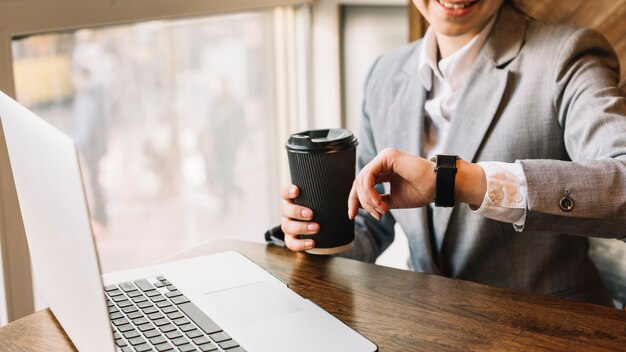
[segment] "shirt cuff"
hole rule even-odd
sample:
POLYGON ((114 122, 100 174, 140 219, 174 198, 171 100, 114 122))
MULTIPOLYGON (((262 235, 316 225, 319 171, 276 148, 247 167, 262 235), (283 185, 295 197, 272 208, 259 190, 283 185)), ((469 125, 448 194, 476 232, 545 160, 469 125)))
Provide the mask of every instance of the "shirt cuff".
POLYGON ((526 179, 521 164, 517 163, 491 162, 481 162, 477 164, 483 168, 487 181, 487 191, 481 205, 478 209, 472 209, 474 213, 484 216, 491 219, 513 224, 517 227, 522 227, 525 221, 528 195, 526 179))

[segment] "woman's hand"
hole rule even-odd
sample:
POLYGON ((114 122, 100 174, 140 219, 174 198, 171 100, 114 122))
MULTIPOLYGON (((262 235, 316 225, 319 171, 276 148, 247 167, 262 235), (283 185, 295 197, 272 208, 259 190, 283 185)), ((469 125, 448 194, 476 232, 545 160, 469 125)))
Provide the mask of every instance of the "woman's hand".
MULTIPOLYGON (((429 160, 394 149, 384 149, 368 164, 361 171, 356 177, 348 201, 348 216, 354 220, 360 206, 378 220, 390 209, 401 208, 415 208, 424 206, 434 201, 435 195, 435 163, 429 160), (380 195, 373 186, 384 182, 390 182, 390 194, 380 195)), ((486 178, 483 168, 479 165, 466 161, 458 160, 455 178, 455 198, 457 202, 466 203, 476 207, 481 205, 487 189, 486 178)))
POLYGON ((293 200, 298 196, 299 192, 298 186, 293 185, 282 188, 281 197, 284 202, 281 208, 281 215, 283 219, 281 226, 282 231, 285 235, 285 245, 293 251, 301 251, 313 248, 315 245, 314 241, 310 239, 302 240, 297 237, 300 235, 313 235, 319 231, 319 224, 312 222, 313 214, 311 209, 294 204, 293 200))
POLYGON ((428 160, 393 149, 383 149, 370 163, 366 165, 356 177, 348 201, 348 215, 353 220, 361 206, 375 218, 379 220, 381 216, 390 209, 399 208, 410 208, 421 207, 430 203, 434 200, 435 190, 435 175, 433 171, 435 164, 428 160), (379 194, 374 186, 384 182, 390 182, 390 193, 386 195, 379 194))

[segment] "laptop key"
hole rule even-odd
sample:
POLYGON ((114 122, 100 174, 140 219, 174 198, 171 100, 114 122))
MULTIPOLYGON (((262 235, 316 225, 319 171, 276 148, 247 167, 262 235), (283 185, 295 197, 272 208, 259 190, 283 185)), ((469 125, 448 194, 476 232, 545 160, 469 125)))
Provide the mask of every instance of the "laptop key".
POLYGON ((169 305, 171 306, 164 307, 163 306, 162 311, 167 314, 175 312, 178 312, 178 309, 176 307, 169 305))
POLYGON ((117 302, 117 306, 121 308, 125 308, 131 306, 133 306, 133 303, 128 300, 124 300, 124 301, 117 302))
POLYGON ((138 326, 138 329, 142 332, 150 331, 155 329, 153 325, 151 324, 145 324, 138 326))
POLYGON ((132 320, 142 317, 143 317, 143 315, 140 311, 136 311, 126 315, 126 316, 132 320))
POLYGON ((143 337, 139 336, 128 340, 128 341, 131 345, 135 346, 139 345, 147 343, 146 342, 146 341, 143 337))
POLYGON ((210 352, 217 351, 218 349, 215 345, 211 344, 203 344, 205 345, 200 345, 199 348, 204 352, 210 352))
POLYGON ((180 338, 172 339, 171 341, 174 345, 179 346, 184 345, 189 343, 189 341, 187 338, 183 337, 178 337, 180 338))
POLYGON ((151 351, 152 349, 152 347, 147 344, 141 344, 143 345, 135 346, 134 346, 137 352, 144 352, 151 351))
POLYGON ((155 305, 158 305, 156 306, 163 309, 167 307, 172 306, 171 302, 170 304, 167 300, 159 302, 155 305))
POLYGON ((193 345, 189 344, 185 345, 179 346, 178 347, 181 352, 188 352, 197 351, 197 350, 193 345))
POLYGON ((167 340, 162 336, 159 336, 149 339, 150 343, 153 343, 151 344, 156 345, 167 342, 167 340))
POLYGON ((126 332, 123 334, 126 339, 132 339, 140 336, 140 335, 136 330, 133 330, 126 332))
POLYGON ((196 345, 200 345, 212 342, 205 336, 200 336, 202 337, 193 338, 192 340, 196 345))
POLYGON ((119 319, 124 317, 124 316, 121 312, 117 311, 117 312, 110 314, 110 320, 114 320, 119 319))
POLYGON ((109 307, 108 306, 108 310, 109 314, 116 313, 114 312, 119 312, 119 309, 117 307, 113 306, 109 307))
POLYGON ((164 318, 160 319, 158 319, 153 321, 153 323, 157 326, 162 326, 168 324, 169 324, 169 320, 164 318))
POLYGON ((222 341, 230 340, 231 338, 229 335, 224 332, 221 332, 217 333, 208 335, 217 343, 224 342, 222 341))
POLYGON ((106 285, 108 286, 104 286, 104 290, 107 292, 112 291, 117 289, 117 286, 115 285, 106 285))
POLYGON ((168 342, 166 342, 166 343, 155 346, 156 350, 160 352, 172 351, 173 349, 172 345, 168 342))
POLYGON ((182 296, 179 296, 171 298, 172 303, 177 304, 175 305, 179 305, 181 304, 190 302, 185 296, 181 295, 182 296))
POLYGON ((160 327, 159 328, 160 330, 165 333, 170 332, 176 330, 176 327, 173 325, 171 324, 167 324, 160 327))
POLYGON ((122 338, 120 334, 117 331, 113 333, 114 340, 117 340, 122 338))
POLYGON ((228 352, 246 352, 246 350, 239 346, 240 347, 232 348, 234 349, 229 349, 228 352))
POLYGON ((119 326, 116 328, 122 333, 136 329, 130 324, 127 324, 119 326))
POLYGON ((159 282, 154 283, 154 285, 156 288, 160 288, 164 287, 164 284, 163 283, 159 281, 159 282))
POLYGON ((196 329, 192 329, 194 330, 191 330, 184 333, 190 338, 193 339, 198 337, 203 336, 203 334, 200 330, 196 329))
POLYGON ((128 292, 135 291, 138 289, 130 282, 127 282, 119 284, 119 286, 123 291, 128 292))
POLYGON ((133 299, 132 300, 132 301, 137 304, 138 303, 144 302, 148 300, 148 298, 142 295, 131 298, 133 299))
POLYGON ((147 315, 158 312, 159 311, 156 307, 152 306, 150 307, 149 307, 142 309, 143 313, 147 315))
POLYGON ((132 319, 132 320, 135 325, 139 325, 146 324, 150 321, 148 319, 142 316, 142 317, 134 319, 132 319))
POLYGON ((165 317, 163 314, 159 312, 154 312, 156 313, 148 314, 148 318, 151 320, 155 321, 156 320, 161 319, 165 317))
POLYGON ((182 295, 182 293, 178 291, 171 291, 166 293, 165 292, 165 296, 169 298, 171 298, 176 297, 182 295))
POLYGON ((167 300, 166 299, 163 295, 156 295, 149 298, 156 303, 163 301, 167 300))
POLYGON ((159 336, 161 336, 160 332, 158 331, 159 330, 154 329, 143 332, 145 337, 149 339, 152 338, 159 336))
POLYGON ((120 318, 111 321, 113 324, 117 326, 122 325, 128 324, 130 322, 125 318, 120 318))
POLYGON ((110 296, 108 297, 113 297, 123 295, 123 292, 118 289, 114 289, 116 290, 107 291, 107 294, 110 296))
POLYGON ((187 324, 179 326, 179 329, 185 333, 197 329, 191 324, 187 324))
POLYGON ((166 278, 164 276, 160 275, 161 276, 157 276, 156 279, 160 281, 166 281, 166 278))
POLYGON ((155 289, 155 287, 149 282, 145 279, 141 279, 141 280, 134 281, 134 284, 140 289, 145 292, 146 291, 156 290, 155 289))
POLYGON ((240 346, 233 340, 229 340, 219 343, 219 345, 221 348, 226 350, 229 349, 240 346))
POLYGON ((152 290, 154 291, 149 291, 145 292, 145 295, 149 297, 152 297, 161 295, 161 293, 157 290, 152 290))
POLYGON ((183 335, 177 330, 173 331, 172 331, 165 334, 168 339, 171 340, 181 337, 183 335))
POLYGON ((143 296, 143 293, 141 291, 137 290, 133 291, 131 291, 127 293, 127 296, 131 298, 134 298, 139 296, 143 296))
POLYGON ((179 326, 191 323, 190 322, 189 319, 188 319, 184 317, 177 319, 173 320, 173 323, 178 326, 179 326))
POLYGON ((177 311, 167 314, 168 318, 173 320, 176 319, 183 317, 185 316, 179 311, 177 311))
POLYGON ((193 303, 188 302, 178 305, 178 306, 195 324, 207 334, 210 334, 222 331, 222 329, 212 320, 193 303))
POLYGON ((139 310, 133 305, 130 306, 126 307, 125 307, 121 310, 125 313, 128 314, 139 310))

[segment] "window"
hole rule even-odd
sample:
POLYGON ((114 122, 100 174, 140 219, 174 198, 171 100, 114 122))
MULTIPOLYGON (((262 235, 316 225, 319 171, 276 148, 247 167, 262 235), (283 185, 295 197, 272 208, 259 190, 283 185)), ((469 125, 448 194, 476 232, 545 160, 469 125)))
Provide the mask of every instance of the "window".
MULTIPOLYGON (((370 67, 377 57, 388 51, 406 44, 408 40, 408 20, 407 7, 403 5, 368 6, 360 5, 344 5, 342 9, 342 44, 341 51, 343 60, 342 65, 344 121, 346 128, 356 132, 359 127, 365 80, 370 67)), ((408 241, 398 224, 395 229, 395 239, 388 249, 377 259, 376 264, 404 269, 408 268, 407 264, 409 256, 408 241)))
MULTIPOLYGON (((277 118, 281 97, 277 91, 276 68, 276 38, 282 38, 275 24, 280 11, 269 9, 232 14, 222 14, 199 18, 150 21, 131 24, 35 35, 14 39, 12 44, 16 97, 23 104, 74 138, 81 155, 81 163, 102 269, 106 272, 153 263, 173 253, 215 236, 222 235, 261 242, 263 231, 281 221, 278 217, 281 160, 285 136, 279 133, 287 122, 277 118)), ((309 11, 304 5, 296 11, 309 11)))

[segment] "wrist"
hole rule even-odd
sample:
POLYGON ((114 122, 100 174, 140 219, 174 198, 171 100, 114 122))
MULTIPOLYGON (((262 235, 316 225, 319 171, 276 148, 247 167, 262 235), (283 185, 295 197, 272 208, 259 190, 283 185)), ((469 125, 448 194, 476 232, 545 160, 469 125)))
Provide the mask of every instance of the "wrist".
POLYGON ((457 173, 455 181, 455 197, 458 202, 466 203, 479 208, 484 199, 487 188, 486 176, 483 168, 479 165, 463 160, 457 160, 457 173))

